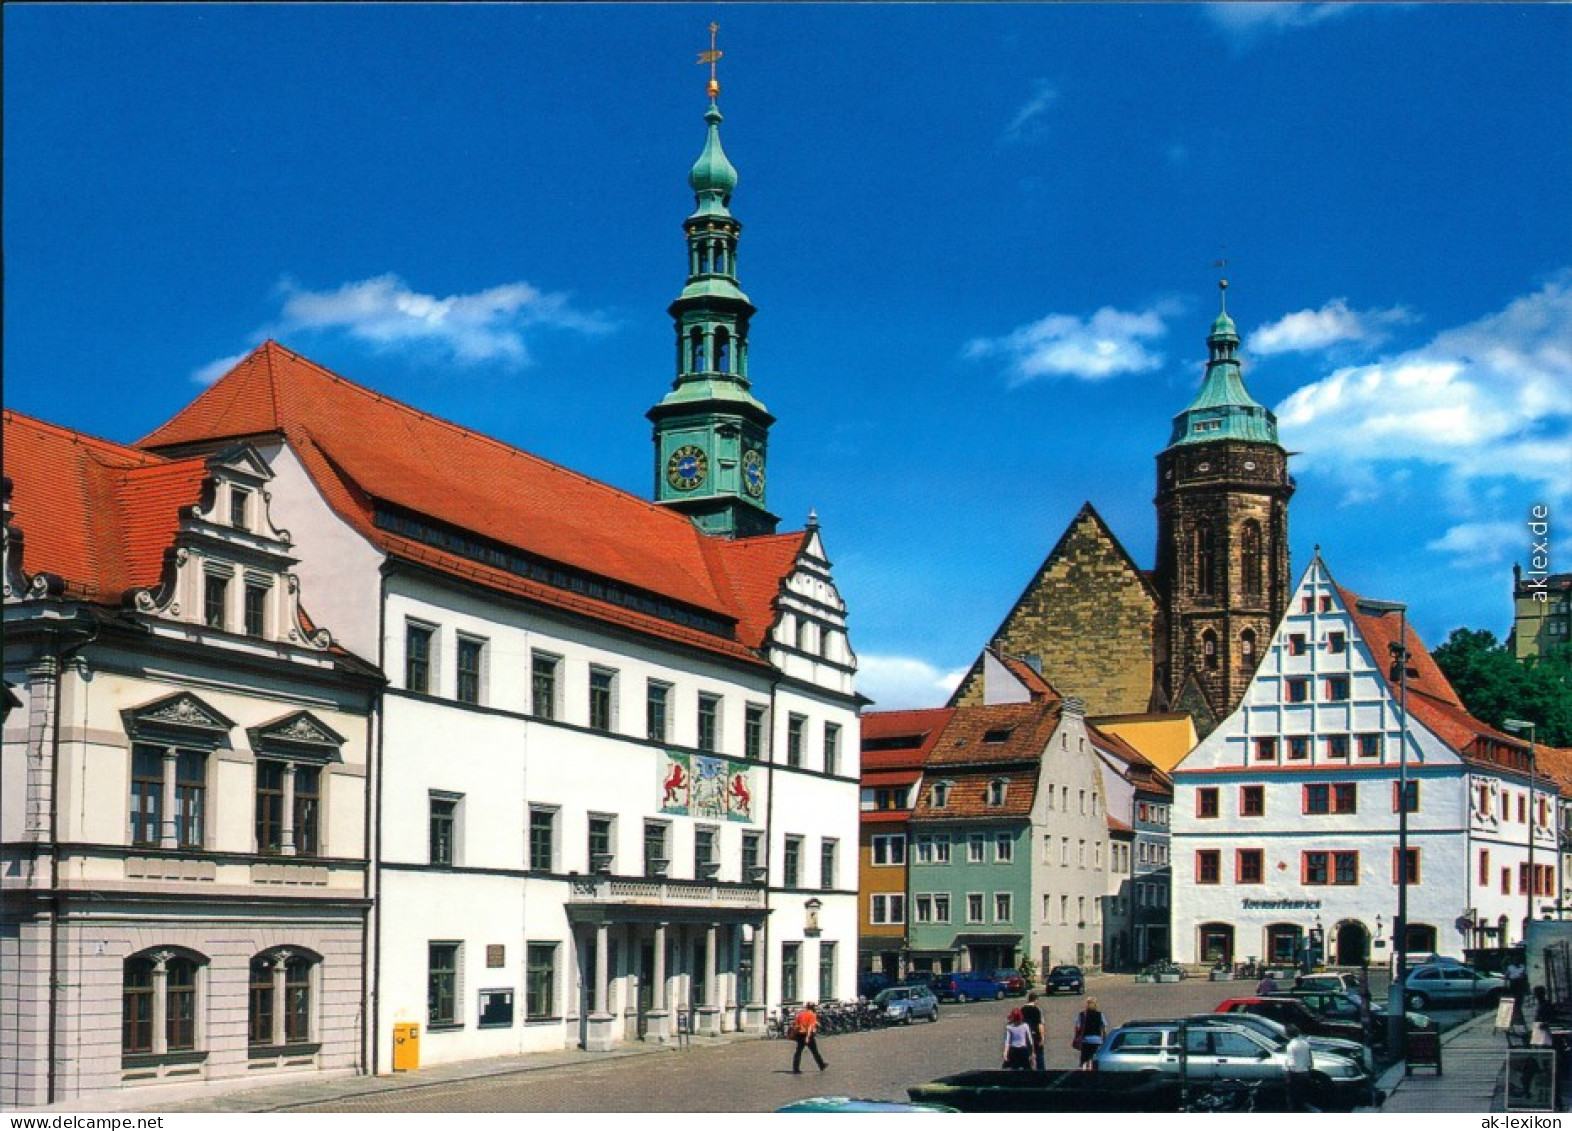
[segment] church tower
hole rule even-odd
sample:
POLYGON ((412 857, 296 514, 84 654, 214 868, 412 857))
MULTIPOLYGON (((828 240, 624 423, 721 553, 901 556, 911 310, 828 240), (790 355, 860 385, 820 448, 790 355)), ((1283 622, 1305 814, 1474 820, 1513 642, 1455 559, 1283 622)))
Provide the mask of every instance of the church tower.
POLYGON ((1236 708, 1285 609, 1291 588, 1287 540, 1288 502, 1294 490, 1274 414, 1251 398, 1242 381, 1237 328, 1225 309, 1227 280, 1223 280, 1221 310, 1208 335, 1209 357, 1201 389, 1189 406, 1175 417, 1168 447, 1157 456, 1157 585, 1163 609, 1155 680, 1172 708, 1191 712, 1204 733, 1236 708))
POLYGON ((739 176, 722 149, 715 62, 722 54, 714 49, 712 25, 712 48, 700 58, 711 65, 706 145, 688 175, 697 208, 684 222, 688 253, 687 281, 669 310, 676 329, 676 378, 670 392, 646 414, 654 425, 655 501, 686 514, 706 533, 738 537, 774 533, 779 520, 766 509, 767 432, 774 419, 750 391, 748 333, 754 307, 739 286, 736 271, 740 224, 728 209, 739 176))

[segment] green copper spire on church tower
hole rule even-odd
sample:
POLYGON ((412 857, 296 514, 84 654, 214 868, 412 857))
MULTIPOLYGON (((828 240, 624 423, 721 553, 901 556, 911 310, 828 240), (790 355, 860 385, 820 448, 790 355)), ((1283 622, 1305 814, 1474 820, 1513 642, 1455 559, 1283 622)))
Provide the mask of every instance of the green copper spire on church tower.
POLYGON ((755 309, 737 281, 736 266, 740 224, 730 211, 731 196, 740 178, 722 148, 715 65, 722 53, 714 47, 715 25, 711 25, 711 50, 700 53, 699 62, 710 64, 706 142, 688 177, 697 206, 684 222, 688 253, 687 281, 669 310, 676 330, 676 377, 670 392, 646 414, 654 425, 655 501, 686 513, 705 532, 739 537, 774 532, 779 520, 765 509, 767 432, 774 419, 751 392, 748 374, 748 326, 755 309))
POLYGON ((1278 437, 1275 415, 1251 397, 1244 386, 1238 352, 1240 340, 1235 324, 1226 311, 1226 280, 1220 280, 1221 308, 1208 336, 1209 358, 1201 389, 1188 407, 1174 418, 1169 446, 1236 440, 1278 444, 1278 437))

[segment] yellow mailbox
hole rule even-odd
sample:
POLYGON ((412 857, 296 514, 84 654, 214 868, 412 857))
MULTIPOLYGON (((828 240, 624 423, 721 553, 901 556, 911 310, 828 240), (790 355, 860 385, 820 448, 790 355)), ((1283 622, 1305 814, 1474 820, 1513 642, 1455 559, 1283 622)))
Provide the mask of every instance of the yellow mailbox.
POLYGON ((393 1053, 393 1071, 406 1071, 418 1069, 420 1061, 419 1051, 420 1039, 420 1027, 418 1023, 395 1023, 393 1027, 394 1046, 393 1053))

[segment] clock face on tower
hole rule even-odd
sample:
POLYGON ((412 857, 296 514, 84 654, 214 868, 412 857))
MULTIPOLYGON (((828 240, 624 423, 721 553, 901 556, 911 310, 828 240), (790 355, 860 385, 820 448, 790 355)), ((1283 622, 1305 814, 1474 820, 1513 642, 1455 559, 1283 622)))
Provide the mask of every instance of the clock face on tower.
POLYGON ((760 452, 754 449, 749 449, 742 455, 742 474, 745 491, 752 497, 759 498, 763 496, 765 485, 765 474, 764 461, 760 452))
POLYGON ((666 465, 666 477, 669 484, 678 490, 691 491, 700 485, 706 477, 708 460, 702 448, 692 445, 684 445, 673 452, 666 465))

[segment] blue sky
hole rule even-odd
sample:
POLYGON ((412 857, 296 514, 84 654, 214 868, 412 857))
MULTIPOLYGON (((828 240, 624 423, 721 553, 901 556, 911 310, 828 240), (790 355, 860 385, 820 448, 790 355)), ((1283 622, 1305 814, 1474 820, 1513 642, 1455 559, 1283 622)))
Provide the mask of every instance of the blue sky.
POLYGON ((1154 562, 1154 457, 1199 382, 1222 258, 1253 395, 1276 410, 1298 483, 1290 518, 1295 578, 1317 544, 1343 585, 1404 602, 1432 645, 1458 624, 1507 631, 1511 564, 1529 556, 1528 508, 1551 508, 1553 568, 1572 569, 1572 129, 1572 7, 1544 5, 705 5, 7 6, 4 10, 5 404, 62 424, 130 443, 172 415, 225 365, 269 335, 356 381, 640 494, 650 493, 654 466, 646 412, 673 378, 668 305, 682 285, 688 168, 702 147, 707 24, 719 21, 724 146, 742 176, 731 206, 744 225, 738 271, 759 312, 750 337, 754 389, 774 415, 769 504, 793 528, 816 508, 850 613, 866 691, 883 707, 940 703, 1084 501, 1092 500, 1141 565, 1154 562))

